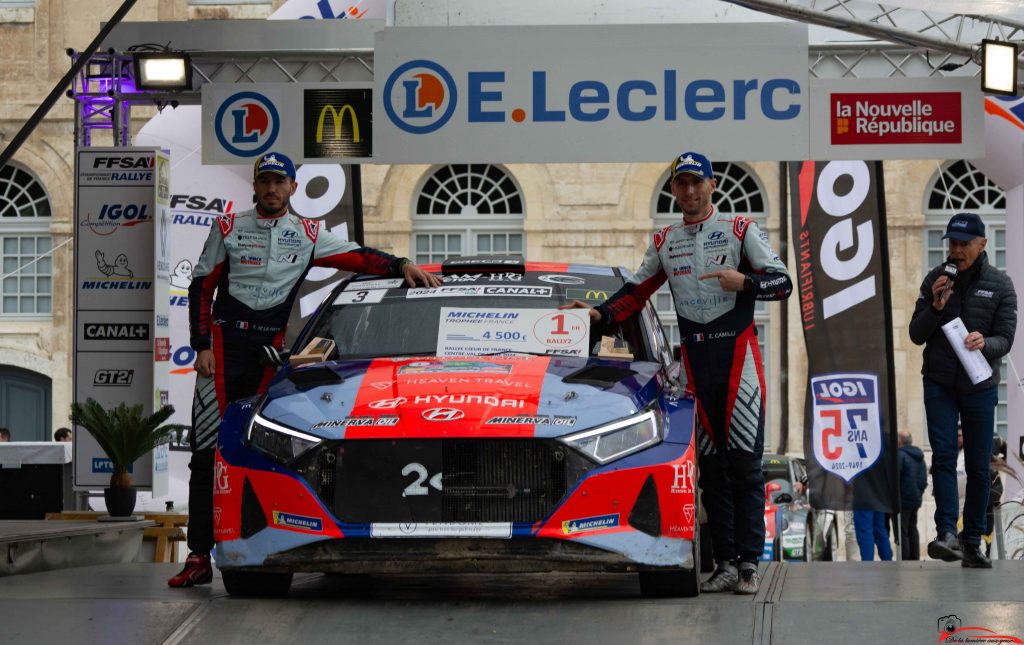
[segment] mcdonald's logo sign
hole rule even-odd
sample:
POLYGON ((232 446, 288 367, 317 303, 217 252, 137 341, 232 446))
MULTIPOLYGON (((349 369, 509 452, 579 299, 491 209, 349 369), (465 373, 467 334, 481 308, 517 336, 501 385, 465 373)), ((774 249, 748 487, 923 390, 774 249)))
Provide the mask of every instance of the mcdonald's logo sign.
POLYGON ((612 294, 612 292, 606 290, 579 288, 566 288, 566 297, 569 299, 578 299, 582 301, 599 302, 607 301, 612 294))
POLYGON ((372 90, 368 88, 304 89, 303 119, 304 123, 303 142, 305 160, 327 159, 371 160, 372 154, 372 90))
POLYGON ((338 111, 331 105, 326 105, 321 111, 318 120, 316 132, 316 141, 318 144, 323 142, 323 130, 327 117, 330 116, 333 124, 333 139, 338 140, 342 138, 344 120, 346 115, 350 118, 351 135, 354 143, 360 143, 359 125, 359 121, 354 109, 351 105, 345 104, 338 111))

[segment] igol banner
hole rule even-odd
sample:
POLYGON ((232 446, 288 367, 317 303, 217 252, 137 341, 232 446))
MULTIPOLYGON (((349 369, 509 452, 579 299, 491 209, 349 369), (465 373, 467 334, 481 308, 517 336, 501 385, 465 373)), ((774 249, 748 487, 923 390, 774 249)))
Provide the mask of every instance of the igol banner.
POLYGON ((898 461, 896 437, 892 327, 882 162, 848 161, 790 163, 793 229, 796 252, 800 315, 808 359, 804 446, 812 505, 817 508, 895 512, 898 507, 898 461))

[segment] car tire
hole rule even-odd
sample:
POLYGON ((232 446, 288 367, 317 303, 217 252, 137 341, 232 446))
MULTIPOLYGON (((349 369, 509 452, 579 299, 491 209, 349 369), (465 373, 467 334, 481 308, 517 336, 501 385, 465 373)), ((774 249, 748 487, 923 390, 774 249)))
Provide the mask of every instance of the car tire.
POLYGON ((695 597, 699 594, 700 574, 697 568, 692 569, 681 569, 669 571, 640 571, 639 577, 641 592, 644 597, 653 598, 684 597, 695 597))
POLYGON ((701 548, 704 541, 701 529, 704 525, 697 523, 695 527, 695 542, 693 549, 695 561, 692 569, 679 568, 679 569, 656 571, 639 571, 639 579, 642 596, 650 598, 685 597, 695 597, 699 594, 701 565, 703 558, 701 554, 701 548))
POLYGON ((270 573, 247 571, 237 571, 228 569, 221 572, 225 588, 230 595, 244 597, 278 597, 287 595, 292 582, 293 574, 289 573, 270 573))
POLYGON ((811 538, 811 534, 809 532, 805 532, 803 544, 803 557, 801 561, 805 562, 809 562, 813 561, 813 542, 811 538))

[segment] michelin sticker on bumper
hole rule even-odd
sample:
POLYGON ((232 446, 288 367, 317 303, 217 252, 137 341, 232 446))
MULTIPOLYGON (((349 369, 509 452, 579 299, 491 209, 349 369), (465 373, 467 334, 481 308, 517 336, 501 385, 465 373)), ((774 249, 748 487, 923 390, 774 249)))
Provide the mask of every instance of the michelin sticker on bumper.
POLYGON ((570 520, 562 522, 562 532, 567 535, 571 535, 586 532, 619 527, 619 514, 606 515, 570 520))

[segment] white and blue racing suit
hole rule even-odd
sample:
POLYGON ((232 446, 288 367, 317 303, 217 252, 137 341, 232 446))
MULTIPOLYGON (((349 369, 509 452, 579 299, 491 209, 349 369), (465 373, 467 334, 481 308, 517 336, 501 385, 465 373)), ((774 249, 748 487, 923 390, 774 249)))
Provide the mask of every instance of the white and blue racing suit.
POLYGON ((635 276, 598 309, 607 321, 620 322, 640 311, 653 293, 667 281, 674 298, 688 387, 697 399, 697 414, 700 486, 711 529, 715 560, 757 560, 763 551, 765 531, 763 513, 765 483, 761 465, 765 416, 765 388, 763 367, 753 320, 755 300, 783 300, 791 294, 793 284, 786 268, 768 244, 767 237, 750 218, 722 214, 713 206, 706 217, 694 223, 681 221, 656 232, 635 276), (746 286, 742 292, 725 292, 716 279, 698 280, 699 275, 731 268, 747 275, 746 286))
POLYGON ((254 210, 220 216, 212 227, 194 271, 189 289, 190 345, 195 351, 213 350, 216 368, 213 378, 197 375, 192 414, 189 508, 190 512, 188 539, 190 551, 207 555, 214 545, 212 510, 214 457, 217 434, 223 414, 229 402, 262 392, 268 385, 273 371, 259 363, 260 349, 266 345, 282 348, 288 319, 302 280, 312 267, 327 267, 356 272, 399 276, 405 259, 343 240, 321 229, 320 222, 289 213, 276 217, 263 217, 254 210))

